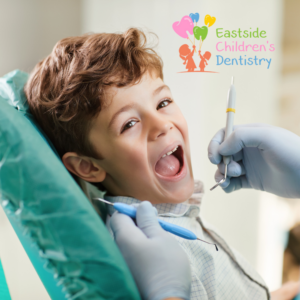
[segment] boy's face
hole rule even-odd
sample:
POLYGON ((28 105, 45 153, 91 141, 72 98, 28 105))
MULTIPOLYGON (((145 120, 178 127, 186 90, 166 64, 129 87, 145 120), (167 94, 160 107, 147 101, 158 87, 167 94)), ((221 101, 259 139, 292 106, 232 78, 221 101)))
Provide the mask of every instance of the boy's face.
POLYGON ((138 84, 132 86, 119 88, 111 88, 107 91, 111 98, 108 105, 103 108, 93 123, 89 136, 91 142, 97 152, 102 156, 104 160, 97 160, 97 165, 107 173, 102 183, 111 195, 132 197, 142 200, 148 200, 154 204, 161 203, 179 203, 188 199, 194 191, 194 184, 191 164, 189 143, 187 123, 179 108, 172 99, 172 95, 169 89, 161 79, 147 72, 138 84), (178 147, 174 154, 169 153, 178 147), (169 155, 163 157, 168 151, 169 155))

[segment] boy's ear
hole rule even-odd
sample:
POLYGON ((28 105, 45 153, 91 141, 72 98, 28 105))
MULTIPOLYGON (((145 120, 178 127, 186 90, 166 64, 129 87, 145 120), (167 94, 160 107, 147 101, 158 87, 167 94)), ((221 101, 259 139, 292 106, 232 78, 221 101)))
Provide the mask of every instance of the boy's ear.
POLYGON ((97 164, 95 162, 92 158, 86 157, 81 156, 74 152, 68 152, 63 155, 62 160, 63 163, 68 170, 79 177, 86 181, 91 182, 101 182, 105 179, 106 175, 106 171, 105 171, 97 164))

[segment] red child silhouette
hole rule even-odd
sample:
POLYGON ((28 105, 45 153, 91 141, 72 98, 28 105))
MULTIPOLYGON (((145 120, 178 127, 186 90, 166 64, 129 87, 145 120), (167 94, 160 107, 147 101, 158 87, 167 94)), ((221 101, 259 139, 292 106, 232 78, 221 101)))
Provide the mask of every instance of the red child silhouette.
POLYGON ((196 68, 195 61, 194 63, 193 56, 195 51, 194 49, 197 47, 194 45, 192 46, 194 50, 190 50, 188 45, 186 43, 179 48, 180 58, 184 60, 184 63, 182 64, 186 64, 186 68, 188 71, 189 72, 194 72, 194 69, 196 68))
POLYGON ((207 61, 208 60, 210 59, 211 55, 211 53, 207 51, 206 51, 202 57, 201 52, 201 50, 198 51, 198 52, 201 59, 199 66, 200 68, 200 72, 204 72, 204 70, 207 64, 208 64, 207 61))

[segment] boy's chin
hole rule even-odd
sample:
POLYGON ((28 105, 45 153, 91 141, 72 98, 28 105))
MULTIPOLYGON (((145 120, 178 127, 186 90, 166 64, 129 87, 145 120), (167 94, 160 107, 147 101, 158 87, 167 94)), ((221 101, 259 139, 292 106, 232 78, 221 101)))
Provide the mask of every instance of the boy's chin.
POLYGON ((167 203, 171 203, 176 204, 184 202, 189 199, 192 195, 194 190, 194 188, 187 193, 187 189, 184 194, 180 195, 176 194, 174 198, 167 199, 163 202, 167 203))
POLYGON ((172 197, 165 197, 162 199, 154 198, 156 199, 147 200, 149 201, 153 204, 159 204, 164 203, 177 204, 182 203, 189 199, 191 197, 192 193, 188 194, 190 195, 180 197, 176 196, 172 197))
POLYGON ((192 181, 189 185, 179 191, 173 192, 175 193, 170 192, 160 197, 156 196, 155 198, 155 196, 149 200, 152 204, 169 203, 174 204, 178 204, 184 202, 190 198, 194 192, 194 182, 192 181))

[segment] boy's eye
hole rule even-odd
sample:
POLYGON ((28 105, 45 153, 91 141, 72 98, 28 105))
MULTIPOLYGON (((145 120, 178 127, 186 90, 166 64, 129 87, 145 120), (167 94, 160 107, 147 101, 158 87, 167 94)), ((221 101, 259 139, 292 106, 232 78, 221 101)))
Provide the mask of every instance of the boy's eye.
MULTIPOLYGON (((129 129, 135 125, 138 121, 136 120, 131 120, 127 122, 122 129, 121 132, 122 133, 128 129, 129 129)), ((157 110, 164 107, 169 105, 169 104, 173 102, 173 100, 169 99, 165 99, 161 101, 157 107, 157 110)))
POLYGON ((122 129, 121 133, 122 133, 126 130, 134 126, 135 122, 136 123, 138 122, 135 120, 130 120, 130 121, 126 123, 122 129))
POLYGON ((164 100, 160 102, 157 108, 158 109, 162 108, 169 105, 169 104, 173 102, 171 99, 164 99, 164 100))

